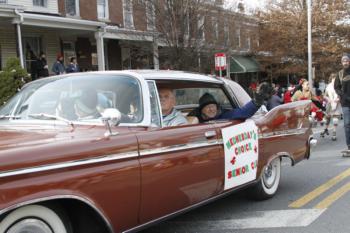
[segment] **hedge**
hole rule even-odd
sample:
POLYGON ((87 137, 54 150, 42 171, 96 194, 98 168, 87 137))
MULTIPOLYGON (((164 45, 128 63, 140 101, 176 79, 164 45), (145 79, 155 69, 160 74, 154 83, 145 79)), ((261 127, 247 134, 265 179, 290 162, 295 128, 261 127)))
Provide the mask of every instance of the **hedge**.
POLYGON ((30 78, 26 70, 24 69, 20 66, 20 62, 18 58, 9 58, 6 63, 6 65, 2 71, 0 71, 0 106, 2 105, 9 99, 18 92, 25 83, 30 81, 30 78))

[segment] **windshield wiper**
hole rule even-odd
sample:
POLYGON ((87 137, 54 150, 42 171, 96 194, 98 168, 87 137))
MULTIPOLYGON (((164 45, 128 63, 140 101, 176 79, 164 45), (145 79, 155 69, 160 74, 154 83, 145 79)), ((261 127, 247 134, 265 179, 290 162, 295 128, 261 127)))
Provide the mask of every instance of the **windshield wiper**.
POLYGON ((27 116, 34 118, 34 119, 51 120, 57 120, 62 121, 66 123, 71 126, 72 126, 73 130, 74 129, 74 125, 72 121, 69 120, 59 116, 55 115, 48 114, 44 113, 40 113, 36 114, 30 114, 27 116))
POLYGON ((22 117, 20 116, 16 115, 18 116, 14 115, 0 115, 0 120, 3 119, 19 119, 22 117))

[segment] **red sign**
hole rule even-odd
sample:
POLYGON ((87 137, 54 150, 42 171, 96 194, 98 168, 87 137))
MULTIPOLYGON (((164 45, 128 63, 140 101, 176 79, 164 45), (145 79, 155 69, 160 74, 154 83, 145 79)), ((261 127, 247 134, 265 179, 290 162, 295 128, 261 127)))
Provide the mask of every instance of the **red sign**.
POLYGON ((226 54, 224 53, 216 53, 215 56, 215 69, 218 70, 226 70, 227 65, 226 60, 226 54))

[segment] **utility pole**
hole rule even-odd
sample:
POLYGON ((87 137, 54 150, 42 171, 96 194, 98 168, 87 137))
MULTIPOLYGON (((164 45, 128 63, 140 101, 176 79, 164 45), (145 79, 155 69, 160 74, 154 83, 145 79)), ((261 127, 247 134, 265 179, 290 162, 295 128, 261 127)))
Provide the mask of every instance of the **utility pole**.
POLYGON ((312 90, 313 88, 313 79, 312 60, 312 0, 307 0, 307 7, 308 25, 308 81, 311 88, 312 90))

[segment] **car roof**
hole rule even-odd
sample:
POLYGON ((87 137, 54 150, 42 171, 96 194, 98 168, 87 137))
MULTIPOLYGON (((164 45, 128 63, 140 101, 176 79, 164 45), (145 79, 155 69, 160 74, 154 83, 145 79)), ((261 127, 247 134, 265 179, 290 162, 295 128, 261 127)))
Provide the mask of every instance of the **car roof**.
POLYGON ((186 72, 182 71, 164 70, 130 70, 130 72, 134 72, 142 76, 144 79, 149 80, 169 80, 190 81, 207 82, 221 84, 225 83, 223 81, 216 78, 210 76, 197 73, 186 72))
MULTIPOLYGON (((182 71, 164 70, 124 70, 120 71, 98 71, 88 72, 84 74, 93 74, 123 74, 134 75, 142 78, 146 80, 169 80, 190 81, 203 82, 220 84, 224 84, 224 82, 217 78, 202 74, 182 71)), ((52 76, 45 79, 58 79, 75 76, 81 76, 83 73, 70 73, 66 74, 57 76, 52 76)), ((38 80, 34 81, 37 82, 38 80)))

